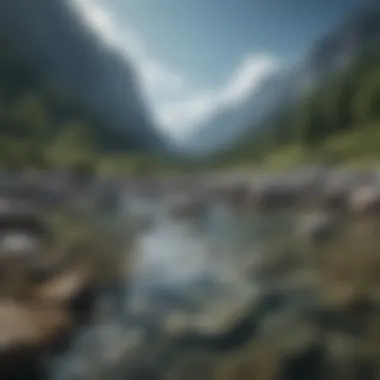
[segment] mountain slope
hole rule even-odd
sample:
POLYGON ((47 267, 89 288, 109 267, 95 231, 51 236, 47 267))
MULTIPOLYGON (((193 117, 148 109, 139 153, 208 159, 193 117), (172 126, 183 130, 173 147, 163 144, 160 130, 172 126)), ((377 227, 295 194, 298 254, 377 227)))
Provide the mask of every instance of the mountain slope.
POLYGON ((70 8, 66 0, 2 0, 0 4, 0 41, 12 49, 13 53, 18 55, 28 67, 40 75, 45 82, 52 81, 78 101, 81 107, 85 107, 104 121, 103 135, 110 143, 110 148, 150 148, 162 146, 163 142, 153 127, 153 122, 145 105, 131 64, 120 57, 101 43, 98 37, 89 30, 85 28, 80 19, 70 8))
POLYGON ((213 115, 213 117, 205 122, 196 129, 194 133, 187 142, 188 151, 197 156, 201 155, 207 157, 229 148, 251 131, 253 125, 260 122, 277 104, 282 99, 290 85, 289 78, 283 71, 270 76, 264 81, 259 89, 251 94, 244 102, 230 108, 227 108, 213 115))
POLYGON ((352 61, 358 58, 380 40, 380 9, 366 9, 332 31, 325 37, 316 43, 305 59, 292 69, 274 74, 263 82, 260 88, 256 91, 243 103, 234 108, 224 110, 216 114, 196 131, 187 143, 187 149, 194 154, 201 152, 205 155, 212 155, 230 149, 232 144, 254 134, 263 121, 284 109, 289 108, 297 104, 307 91, 311 91, 315 87, 322 84, 333 75, 347 67, 352 61))
POLYGON ((301 76, 297 84, 301 87, 312 87, 325 80, 331 75, 349 66, 351 62, 359 57, 378 42, 380 38, 380 9, 374 9, 366 9, 339 26, 315 44, 310 53, 301 65, 301 76))

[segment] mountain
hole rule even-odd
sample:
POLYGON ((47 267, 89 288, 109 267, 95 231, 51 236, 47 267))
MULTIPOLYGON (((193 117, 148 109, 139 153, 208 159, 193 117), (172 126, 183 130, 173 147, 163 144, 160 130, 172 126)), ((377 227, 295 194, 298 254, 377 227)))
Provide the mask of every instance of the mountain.
POLYGON ((154 128, 153 122, 145 103, 136 79, 135 70, 129 62, 104 44, 96 34, 84 25, 80 17, 70 5, 69 1, 61 0, 1 0, 0 5, 0 41, 11 49, 31 69, 42 77, 48 82, 52 81, 69 94, 83 107, 96 114, 104 123, 103 134, 111 148, 123 149, 158 148, 165 144, 154 128))
POLYGON ((305 93, 325 82, 332 75, 342 70, 380 41, 380 9, 366 9, 332 31, 313 46, 309 54, 295 67, 275 73, 265 80, 263 82, 259 89, 255 90, 243 103, 233 107, 219 111, 196 130, 186 143, 185 149, 192 155, 210 156, 228 149, 249 134, 253 133, 263 121, 285 108, 296 104, 305 93))
POLYGON ((277 104, 283 97, 285 92, 289 87, 289 76, 282 72, 278 72, 265 79, 258 91, 255 91, 243 102, 232 107, 223 109, 213 115, 211 119, 207 120, 197 128, 186 142, 184 149, 188 151, 190 155, 198 157, 206 157, 227 149, 242 138, 247 133, 251 131, 252 124, 260 122, 277 104))
POLYGON ((300 75, 297 84, 299 90, 311 88, 326 80, 333 74, 346 68, 355 60, 378 43, 380 39, 380 9, 366 9, 336 28, 315 44, 310 53, 302 63, 299 72, 300 75))

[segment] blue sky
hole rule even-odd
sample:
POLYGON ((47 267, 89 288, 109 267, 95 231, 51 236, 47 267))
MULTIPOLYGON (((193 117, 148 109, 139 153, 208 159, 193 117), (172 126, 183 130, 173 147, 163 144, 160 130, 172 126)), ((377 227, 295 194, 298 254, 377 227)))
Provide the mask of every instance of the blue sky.
POLYGON ((159 127, 173 136, 184 135, 222 106, 237 104, 252 92, 259 88, 261 81, 268 75, 297 61, 311 48, 311 44, 367 2, 372 0, 184 0, 72 0, 77 5, 89 24, 97 30, 99 35, 134 62, 147 100, 159 127))

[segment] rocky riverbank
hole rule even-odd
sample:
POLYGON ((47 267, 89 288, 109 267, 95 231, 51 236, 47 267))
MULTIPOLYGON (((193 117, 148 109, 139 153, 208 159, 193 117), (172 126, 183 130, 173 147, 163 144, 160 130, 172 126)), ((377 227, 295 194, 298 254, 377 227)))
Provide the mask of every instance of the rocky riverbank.
POLYGON ((64 212, 60 207, 47 209, 30 201, 11 200, 3 199, 0 218, 0 377, 6 379, 46 379, 51 358, 67 350, 79 330, 91 323, 97 299, 103 289, 118 282, 125 282, 117 273, 124 258, 116 255, 122 250, 117 244, 122 244, 123 251, 127 244, 126 238, 121 242, 100 230, 84 212, 64 212))
POLYGON ((165 379, 245 379, 249 378, 262 379, 375 379, 379 372, 378 361, 380 353, 379 334, 380 301, 379 296, 379 238, 377 232, 379 221, 347 223, 340 231, 321 242, 311 242, 307 245, 303 242, 294 240, 287 246, 273 247, 273 251, 246 267, 248 279, 260 287, 247 298, 226 300, 224 307, 217 307, 211 299, 207 307, 197 311, 178 311, 163 315, 155 315, 155 334, 144 337, 150 340, 149 348, 141 342, 139 348, 129 354, 133 364, 132 378, 165 379), (146 357, 153 359, 146 363, 146 357))
POLYGON ((0 375, 7 379, 126 379, 272 379, 287 380, 310 379, 375 379, 380 373, 380 251, 380 182, 376 173, 320 170, 295 175, 243 177, 223 182, 215 178, 179 178, 169 185, 162 182, 118 183, 121 198, 131 214, 124 220, 140 218, 151 222, 147 228, 136 223, 134 245, 128 246, 127 225, 121 235, 109 235, 104 222, 94 223, 94 213, 84 214, 91 208, 110 209, 104 197, 93 197, 91 205, 73 213, 73 205, 87 197, 66 197, 67 215, 44 208, 42 214, 7 212, 2 220, 3 253, 0 259, 0 375), (10 244, 9 232, 18 232, 22 221, 24 230, 43 231, 38 248, 20 254, 24 246, 10 244), (17 216, 10 224, 9 214, 17 216))
POLYGON ((282 209, 296 209, 302 211, 330 211, 360 215, 380 212, 380 173, 376 171, 358 171, 360 170, 315 168, 308 170, 278 174, 252 173, 244 173, 233 176, 229 175, 217 177, 211 176, 202 180, 198 180, 198 184, 183 189, 181 195, 173 205, 173 214, 188 215, 198 213, 202 210, 202 206, 206 206, 215 200, 221 200, 226 202, 236 209, 249 213, 262 211, 263 212, 282 209))

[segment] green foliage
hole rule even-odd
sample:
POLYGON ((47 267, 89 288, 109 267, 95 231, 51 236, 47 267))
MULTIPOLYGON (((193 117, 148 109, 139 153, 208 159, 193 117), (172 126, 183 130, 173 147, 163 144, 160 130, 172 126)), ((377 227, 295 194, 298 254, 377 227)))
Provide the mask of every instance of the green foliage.
POLYGON ((374 120, 380 119, 380 69, 375 70, 365 77, 354 99, 354 105, 353 103, 355 119, 359 123, 365 123, 370 122, 374 120))
POLYGON ((275 170, 281 169, 286 170, 298 164, 304 160, 307 156, 306 152, 306 148, 302 146, 289 146, 278 150, 273 154, 269 155, 263 159, 262 164, 265 169, 277 169, 275 170))
POLYGON ((353 64, 349 68, 309 94, 293 109, 281 109, 259 128, 255 125, 255 135, 251 138, 246 138, 241 145, 206 163, 190 163, 154 155, 125 153, 119 148, 134 143, 126 140, 122 133, 118 132, 102 120, 94 109, 86 109, 64 88, 50 78, 42 78, 35 75, 25 61, 21 60, 7 47, 2 46, 0 40, 0 166, 20 170, 38 170, 48 168, 68 169, 82 176, 92 175, 95 171, 114 174, 123 173, 139 176, 149 175, 158 172, 176 172, 234 166, 260 165, 266 168, 282 168, 317 161, 332 163, 373 161, 380 158, 380 50, 375 50, 353 64))
POLYGON ((281 167, 292 164, 309 162, 313 160, 329 163, 338 163, 380 159, 380 49, 376 48, 352 64, 348 69, 332 78, 321 86, 305 96, 299 104, 293 109, 282 110, 270 120, 260 127, 264 132, 259 136, 255 135, 247 140, 233 152, 228 153, 224 158, 224 164, 234 162, 249 162, 253 164, 262 164, 281 167))
POLYGON ((123 133, 107 123, 94 109, 86 109, 80 101, 69 91, 51 78, 38 75, 32 70, 30 65, 1 40, 0 35, 0 167, 18 170, 39 170, 48 168, 67 169, 84 178, 97 171, 115 174, 124 173, 143 175, 170 168, 170 162, 161 157, 155 157, 126 153, 124 149, 133 148, 134 142, 125 137, 123 133))

